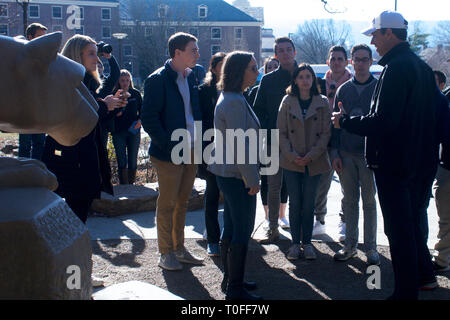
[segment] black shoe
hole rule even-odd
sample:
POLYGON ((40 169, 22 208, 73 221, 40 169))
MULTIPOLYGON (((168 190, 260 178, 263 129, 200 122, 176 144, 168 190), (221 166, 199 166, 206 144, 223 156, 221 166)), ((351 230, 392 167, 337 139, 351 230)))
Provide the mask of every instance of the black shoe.
POLYGON ((229 249, 228 256, 228 266, 229 278, 226 295, 226 300, 262 300, 262 297, 252 294, 247 291, 244 286, 244 281, 245 265, 248 248, 248 245, 236 244, 231 244, 229 249))

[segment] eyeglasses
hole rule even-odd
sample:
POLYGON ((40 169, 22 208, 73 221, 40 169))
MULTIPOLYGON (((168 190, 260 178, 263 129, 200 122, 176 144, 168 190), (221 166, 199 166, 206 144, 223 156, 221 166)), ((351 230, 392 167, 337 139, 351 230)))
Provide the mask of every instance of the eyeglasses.
POLYGON ((370 58, 366 57, 362 58, 355 58, 354 57, 353 62, 358 63, 365 63, 369 62, 370 58))
POLYGON ((257 65, 254 65, 249 69, 255 73, 259 72, 258 71, 258 69, 257 65))

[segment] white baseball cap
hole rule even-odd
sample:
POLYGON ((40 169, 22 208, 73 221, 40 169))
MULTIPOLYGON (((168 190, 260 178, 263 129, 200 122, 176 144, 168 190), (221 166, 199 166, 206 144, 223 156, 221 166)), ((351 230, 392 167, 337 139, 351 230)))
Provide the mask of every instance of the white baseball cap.
POLYGON ((398 29, 407 29, 408 23, 400 13, 392 11, 383 11, 379 16, 375 17, 372 21, 372 25, 369 27, 361 31, 361 33, 367 36, 371 36, 373 32, 379 29, 385 28, 398 29))

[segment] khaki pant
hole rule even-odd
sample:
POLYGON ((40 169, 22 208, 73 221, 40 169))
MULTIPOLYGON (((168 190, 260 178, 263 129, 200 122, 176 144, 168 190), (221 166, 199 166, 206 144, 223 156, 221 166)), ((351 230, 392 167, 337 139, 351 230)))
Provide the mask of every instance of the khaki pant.
POLYGON ((439 253, 437 260, 438 264, 444 266, 448 265, 448 260, 450 257, 450 171, 439 166, 434 187, 437 211, 439 218, 439 230, 438 237, 439 241, 436 243, 435 248, 439 253))
POLYGON ((156 217, 157 227, 158 246, 160 254, 166 254, 176 250, 181 249, 184 245, 184 235, 185 219, 188 206, 189 197, 190 197, 195 179, 197 169, 197 165, 193 164, 185 164, 177 165, 151 157, 151 161, 157 172, 159 188, 159 195, 157 201, 156 217))

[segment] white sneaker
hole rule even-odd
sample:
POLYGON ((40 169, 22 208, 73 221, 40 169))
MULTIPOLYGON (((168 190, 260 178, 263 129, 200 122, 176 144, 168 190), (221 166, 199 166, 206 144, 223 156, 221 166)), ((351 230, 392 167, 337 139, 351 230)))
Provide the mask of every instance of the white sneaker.
POLYGON ((300 245, 298 244, 292 244, 290 248, 288 250, 287 259, 290 260, 296 260, 299 258, 300 254, 300 245))
POLYGON ((269 230, 269 227, 270 223, 268 219, 265 219, 263 223, 263 229, 265 230, 269 230))
POLYGON ((278 220, 279 224, 280 225, 282 229, 289 229, 290 227, 289 221, 285 218, 287 217, 284 217, 278 220))
POLYGON ((339 240, 341 242, 345 241, 346 237, 345 235, 346 231, 346 226, 345 222, 340 221, 338 226, 338 230, 339 240))
POLYGON ((327 233, 326 232, 325 224, 322 224, 320 221, 316 220, 313 227, 313 231, 312 235, 314 236, 319 235, 327 233))
POLYGON ((103 279, 96 277, 92 275, 91 278, 91 282, 93 287, 95 288, 104 286, 104 282, 103 279))
POLYGON ((317 258, 315 253, 314 248, 312 244, 306 244, 308 245, 303 245, 304 255, 305 259, 308 260, 315 260, 317 258))

